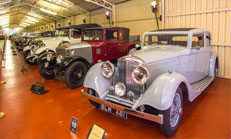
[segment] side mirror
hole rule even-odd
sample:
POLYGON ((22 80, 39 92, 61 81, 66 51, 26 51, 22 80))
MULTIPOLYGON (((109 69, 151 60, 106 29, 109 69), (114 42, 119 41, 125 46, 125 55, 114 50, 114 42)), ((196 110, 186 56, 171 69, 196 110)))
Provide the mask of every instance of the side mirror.
POLYGON ((136 50, 140 50, 141 48, 142 47, 138 44, 136 44, 135 47, 136 50))

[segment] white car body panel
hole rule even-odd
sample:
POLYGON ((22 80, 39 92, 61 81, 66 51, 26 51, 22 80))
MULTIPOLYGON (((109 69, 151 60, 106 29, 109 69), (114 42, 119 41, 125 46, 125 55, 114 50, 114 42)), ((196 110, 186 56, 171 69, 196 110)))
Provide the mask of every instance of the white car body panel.
POLYGON ((36 54, 38 55, 40 54, 47 49, 51 50, 55 52, 56 52, 56 48, 61 42, 66 41, 70 42, 71 44, 74 43, 80 42, 81 40, 80 38, 76 39, 65 37, 55 37, 57 38, 53 38, 49 40, 44 40, 43 43, 47 46, 43 47, 42 47, 37 50, 36 49, 36 54))

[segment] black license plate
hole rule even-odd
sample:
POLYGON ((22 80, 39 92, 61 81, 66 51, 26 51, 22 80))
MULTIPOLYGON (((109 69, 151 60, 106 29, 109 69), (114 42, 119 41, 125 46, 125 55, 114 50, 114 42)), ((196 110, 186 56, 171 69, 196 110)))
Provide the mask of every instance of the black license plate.
POLYGON ((121 117, 125 119, 127 119, 127 113, 117 110, 111 108, 102 104, 100 105, 100 109, 109 113, 111 113, 117 116, 121 117))

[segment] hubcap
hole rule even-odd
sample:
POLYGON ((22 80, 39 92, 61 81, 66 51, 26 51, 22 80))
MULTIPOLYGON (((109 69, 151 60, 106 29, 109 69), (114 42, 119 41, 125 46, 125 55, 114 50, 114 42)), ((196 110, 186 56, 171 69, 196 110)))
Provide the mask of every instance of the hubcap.
POLYGON ((177 124, 179 120, 180 116, 180 115, 182 112, 182 107, 181 107, 182 105, 181 98, 179 93, 176 93, 174 98, 173 103, 170 109, 170 123, 171 127, 175 127, 177 124))
POLYGON ((81 72, 77 74, 78 78, 82 78, 82 73, 81 72))

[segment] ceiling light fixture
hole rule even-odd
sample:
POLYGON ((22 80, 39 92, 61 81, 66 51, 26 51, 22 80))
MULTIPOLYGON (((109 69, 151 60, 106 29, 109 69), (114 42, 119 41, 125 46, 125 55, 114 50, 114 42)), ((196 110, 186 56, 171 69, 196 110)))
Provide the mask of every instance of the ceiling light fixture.
POLYGON ((4 22, 0 23, 0 25, 5 25, 10 23, 8 22, 4 22))
POLYGON ((20 26, 25 27, 26 27, 26 25, 20 24, 20 26))
POLYGON ((51 14, 56 15, 57 13, 43 8, 40 8, 41 11, 51 14))
POLYGON ((67 10, 69 9, 61 5, 59 5, 50 1, 44 0, 43 1, 56 6, 62 8, 66 10, 67 10))
POLYGON ((21 24, 27 25, 31 25, 30 24, 23 22, 21 22, 21 24))
POLYGON ((4 19, 8 19, 10 17, 8 16, 2 16, 4 17, 0 17, 0 20, 4 19))
POLYGON ((28 20, 25 20, 25 22, 35 24, 36 22, 28 20))
POLYGON ((27 20, 35 22, 40 22, 38 20, 31 18, 27 18, 27 20))
POLYGON ((0 5, 5 4, 12 2, 12 0, 4 0, 6 1, 2 1, 1 0, 0 5))

